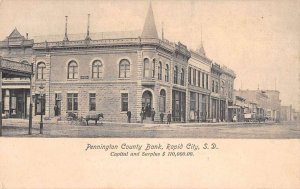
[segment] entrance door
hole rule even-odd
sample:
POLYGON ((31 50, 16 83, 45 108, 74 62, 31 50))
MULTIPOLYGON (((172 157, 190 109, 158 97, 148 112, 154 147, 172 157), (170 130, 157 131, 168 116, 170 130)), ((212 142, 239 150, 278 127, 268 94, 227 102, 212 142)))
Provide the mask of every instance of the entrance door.
POLYGON ((25 114, 24 107, 25 102, 24 95, 23 93, 19 94, 21 93, 17 93, 17 97, 16 112, 16 117, 19 118, 24 118, 25 114))
POLYGON ((152 93, 149 91, 145 91, 142 96, 142 107, 143 107, 145 111, 146 117, 151 117, 152 101, 152 93))
POLYGON ((55 116, 60 116, 61 114, 61 93, 56 93, 55 96, 55 103, 54 112, 55 116))

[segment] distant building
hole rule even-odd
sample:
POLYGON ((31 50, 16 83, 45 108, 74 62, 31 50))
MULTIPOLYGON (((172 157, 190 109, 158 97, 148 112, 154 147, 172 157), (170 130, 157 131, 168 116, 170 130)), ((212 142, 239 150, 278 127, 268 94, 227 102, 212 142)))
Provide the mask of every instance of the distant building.
POLYGON ((256 105, 256 112, 257 116, 263 116, 263 117, 267 116, 268 102, 268 96, 265 91, 261 90, 234 90, 235 96, 238 96, 243 98, 247 100, 246 101, 257 104, 256 105))
POLYGON ((275 90, 266 90, 265 93, 266 93, 268 97, 267 106, 267 117, 272 120, 277 121, 280 119, 280 113, 281 101, 279 97, 280 93, 279 91, 275 90))

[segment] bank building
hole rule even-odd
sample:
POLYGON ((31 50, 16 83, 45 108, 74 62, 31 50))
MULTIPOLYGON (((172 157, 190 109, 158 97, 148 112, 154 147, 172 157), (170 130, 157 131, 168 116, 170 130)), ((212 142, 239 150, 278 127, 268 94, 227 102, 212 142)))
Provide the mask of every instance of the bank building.
MULTIPOLYGON (((220 115, 224 118, 226 106, 220 106, 221 102, 225 104, 226 100, 222 101, 217 95, 213 95, 211 100, 211 70, 214 69, 214 91, 218 92, 217 88, 220 83, 221 68, 214 66, 213 62, 206 56, 202 45, 197 51, 190 51, 185 44, 167 41, 163 35, 159 38, 155 23, 152 7, 150 3, 142 31, 134 32, 90 33, 89 28, 89 14, 88 18, 88 25, 86 34, 68 35, 68 17, 65 18, 65 34, 60 37, 55 37, 28 39, 28 34, 24 36, 20 34, 16 28, 12 32, 7 38, 0 42, 0 54, 3 58, 24 63, 33 64, 34 76, 32 82, 33 94, 33 116, 37 117, 42 111, 46 118, 58 118, 65 119, 69 111, 82 117, 92 110, 103 113, 106 121, 112 121, 123 122, 127 120, 127 111, 131 111, 133 123, 139 121, 142 107, 147 110, 155 109, 155 121, 159 121, 161 113, 171 113, 173 122, 182 122, 211 119, 220 115), (45 95, 44 101, 40 96, 45 95), (220 108, 222 112, 216 113, 220 108), (213 102, 213 108, 209 108, 213 102)), ((29 79, 19 78, 3 79, 2 93, 3 101, 3 113, 12 118, 27 118, 29 113, 30 87, 29 79)), ((231 74, 231 79, 235 79, 235 74, 231 74)), ((150 116, 149 111, 146 116, 150 116)))

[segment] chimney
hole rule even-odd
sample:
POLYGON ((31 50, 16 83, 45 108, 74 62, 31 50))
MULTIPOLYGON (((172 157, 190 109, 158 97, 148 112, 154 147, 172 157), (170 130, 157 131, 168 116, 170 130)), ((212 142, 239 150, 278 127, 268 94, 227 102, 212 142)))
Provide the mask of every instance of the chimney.
POLYGON ((68 40, 67 31, 67 26, 68 20, 68 16, 65 16, 65 34, 64 41, 70 41, 68 40))

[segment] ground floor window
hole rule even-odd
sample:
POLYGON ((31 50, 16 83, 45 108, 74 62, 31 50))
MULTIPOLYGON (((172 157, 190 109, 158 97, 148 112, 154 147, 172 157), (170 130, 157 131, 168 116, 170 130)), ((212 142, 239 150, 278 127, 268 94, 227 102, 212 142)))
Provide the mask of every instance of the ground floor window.
POLYGON ((190 94, 190 109, 191 111, 195 111, 196 109, 196 93, 192 92, 190 94))
POLYGON ((186 94, 183 92, 173 90, 172 93, 172 115, 173 121, 185 121, 186 110, 185 106, 186 100, 186 94))
POLYGON ((121 96, 121 111, 128 111, 128 93, 122 93, 121 96))
POLYGON ((67 96, 67 110, 70 111, 78 111, 78 93, 68 93, 67 96))
POLYGON ((55 116, 60 116, 61 114, 61 101, 62 97, 61 99, 61 93, 55 93, 55 101, 54 112, 55 116))
POLYGON ((162 89, 160 92, 159 105, 159 111, 161 112, 165 112, 166 108, 166 94, 165 90, 162 89))
POLYGON ((96 94, 94 93, 90 93, 89 96, 89 111, 96 111, 96 94))
POLYGON ((202 121, 206 121, 207 115, 207 96, 206 95, 202 95, 202 102, 201 100, 202 105, 200 115, 202 117, 202 121))
POLYGON ((43 94, 44 95, 38 94, 36 94, 35 97, 35 115, 41 115, 41 114, 45 115, 45 95, 43 94))

